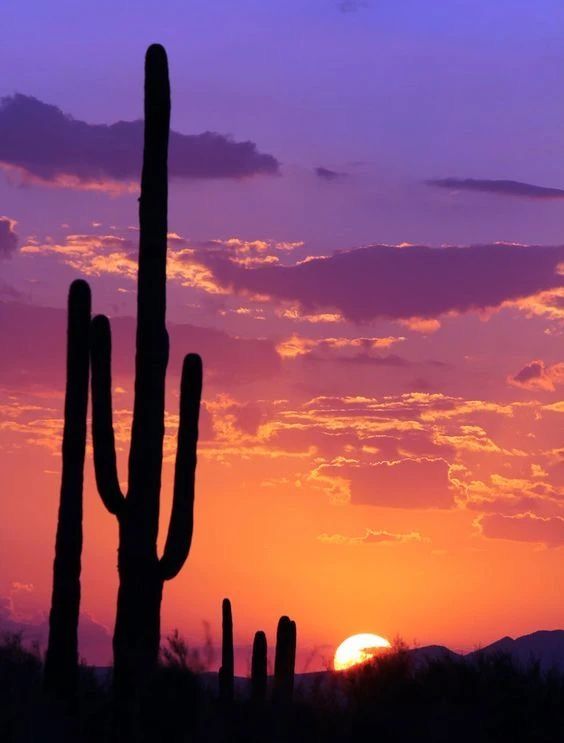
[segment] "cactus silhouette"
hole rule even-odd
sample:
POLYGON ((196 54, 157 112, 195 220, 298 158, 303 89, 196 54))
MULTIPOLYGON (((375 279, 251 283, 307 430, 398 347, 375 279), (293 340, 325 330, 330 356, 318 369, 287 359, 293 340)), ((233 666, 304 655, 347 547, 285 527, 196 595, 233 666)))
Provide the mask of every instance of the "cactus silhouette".
POLYGON ((123 494, 118 480, 112 414, 111 385, 111 337, 109 320, 104 316, 97 316, 92 323, 92 390, 94 465, 99 494, 109 512, 116 515, 119 526, 118 570, 119 585, 113 645, 114 657, 114 691, 117 713, 131 719, 144 685, 149 682, 158 662, 160 635, 160 610, 164 581, 174 578, 181 569, 190 551, 193 528, 193 511, 199 412, 202 380, 201 358, 193 353, 185 357, 182 369, 178 436, 171 515, 163 555, 158 557, 157 546, 164 430, 165 382, 169 343, 165 325, 168 176, 167 156, 170 118, 170 93, 166 52, 161 45, 151 45, 147 51, 145 63, 145 135, 139 211, 140 226, 134 404, 129 461, 128 495, 123 494))
POLYGON ((264 631, 257 631, 254 637, 252 653, 251 674, 251 697, 253 702, 262 706, 266 698, 267 682, 267 640, 264 631))
POLYGON ((286 616, 282 616, 278 622, 276 642, 273 696, 273 702, 281 704, 288 704, 292 702, 294 683, 294 675, 296 651, 296 623, 286 616))
POLYGON ((233 701, 234 689, 234 660, 233 637, 233 627, 232 612, 230 600, 226 598, 222 603, 222 664, 219 671, 219 687, 220 699, 224 704, 229 704, 233 701))
POLYGON ((77 635, 81 589, 80 580, 82 543, 83 477, 86 441, 89 365, 89 334, 91 303, 90 288, 86 282, 78 280, 71 283, 68 299, 66 382, 62 452, 62 471, 53 574, 52 599, 49 620, 49 635, 45 661, 44 678, 45 689, 59 699, 70 703, 74 701, 77 686, 78 666, 78 642, 77 635))

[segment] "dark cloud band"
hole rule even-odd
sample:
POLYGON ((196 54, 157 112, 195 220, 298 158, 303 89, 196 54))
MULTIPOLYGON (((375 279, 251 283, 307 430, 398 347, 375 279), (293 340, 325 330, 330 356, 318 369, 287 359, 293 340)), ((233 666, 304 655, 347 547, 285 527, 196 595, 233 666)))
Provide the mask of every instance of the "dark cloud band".
MULTIPOLYGON (((18 94, 2 99, 0 106, 0 163, 19 169, 26 175, 42 181, 56 183, 70 177, 81 183, 113 181, 126 182, 137 181, 140 173, 143 136, 143 125, 142 121, 120 122, 110 125, 92 125, 66 115, 56 106, 46 104, 35 98, 18 94)), ((170 137, 169 162, 170 176, 189 179, 208 178, 241 178, 262 174, 276 174, 280 164, 272 155, 259 153, 254 142, 237 142, 226 136, 211 132, 194 135, 186 135, 172 131, 170 137)))
POLYGON ((275 265, 247 268, 232 262, 223 251, 200 251, 199 260, 212 270, 217 281, 232 291, 267 296, 282 301, 298 302, 307 313, 334 308, 349 321, 364 322, 377 318, 400 319, 417 318, 433 318, 449 312, 465 312, 497 307, 504 303, 564 285, 564 276, 558 272, 558 264, 564 260, 564 247, 493 244, 463 248, 451 247, 437 249, 424 246, 398 247, 379 245, 337 253, 327 258, 319 258, 289 266, 275 265))

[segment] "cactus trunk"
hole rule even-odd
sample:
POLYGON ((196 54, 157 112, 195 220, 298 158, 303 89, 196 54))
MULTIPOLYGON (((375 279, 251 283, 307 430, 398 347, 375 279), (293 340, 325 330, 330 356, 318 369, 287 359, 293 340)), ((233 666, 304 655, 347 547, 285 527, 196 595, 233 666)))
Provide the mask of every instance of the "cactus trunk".
POLYGON ((140 226, 134 407, 129 462, 128 495, 122 494, 118 480, 111 405, 111 340, 109 320, 103 316, 94 317, 92 328, 92 389, 94 462, 99 493, 108 510, 117 516, 119 524, 118 570, 119 586, 114 641, 114 687, 118 710, 131 720, 143 688, 150 682, 158 661, 160 638, 160 609, 164 581, 175 577, 184 564, 191 547, 198 424, 202 379, 201 359, 193 353, 185 357, 181 377, 180 410, 172 511, 163 556, 158 558, 157 545, 163 451, 165 401, 165 378, 168 359, 168 336, 165 324, 166 302, 167 206, 168 181, 167 159, 170 113, 170 93, 166 52, 160 45, 152 45, 147 51, 145 69, 145 138, 139 212, 140 226))
POLYGON ((49 636, 45 662, 44 684, 46 691, 62 701, 72 703, 76 693, 78 670, 78 641, 77 637, 81 589, 80 581, 82 541, 83 481, 86 438, 89 365, 89 334, 91 303, 90 289, 86 282, 78 280, 71 284, 68 300, 67 367, 62 454, 62 473, 53 576, 52 599, 49 621, 49 636))
POLYGON ((251 697, 253 702, 258 705, 264 704, 266 698, 267 682, 267 640, 264 631, 257 631, 255 635, 253 643, 251 673, 251 697))

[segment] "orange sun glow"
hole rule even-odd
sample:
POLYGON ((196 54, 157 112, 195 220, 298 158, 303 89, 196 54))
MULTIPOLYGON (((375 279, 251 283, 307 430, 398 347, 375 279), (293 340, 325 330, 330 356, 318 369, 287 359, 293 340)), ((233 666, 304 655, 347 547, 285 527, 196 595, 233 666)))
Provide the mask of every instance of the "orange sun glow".
POLYGON ((356 665, 361 664, 371 659, 382 651, 391 647, 389 641, 382 637, 374 634, 366 633, 360 633, 352 636, 343 641, 338 647, 335 653, 334 660, 334 670, 344 670, 356 665))

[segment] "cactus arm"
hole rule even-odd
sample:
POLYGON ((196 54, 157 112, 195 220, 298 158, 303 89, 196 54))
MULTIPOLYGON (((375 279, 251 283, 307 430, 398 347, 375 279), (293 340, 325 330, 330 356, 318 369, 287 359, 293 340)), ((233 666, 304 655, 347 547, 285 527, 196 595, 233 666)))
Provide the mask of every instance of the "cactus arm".
POLYGON ((93 319, 91 327, 92 417, 92 429, 95 473, 98 490, 101 498, 108 511, 118 516, 123 507, 125 500, 120 488, 117 471, 115 444, 115 439, 112 418, 111 374, 111 333, 109 319, 101 314, 93 319))
POLYGON ((62 451, 62 474, 57 529, 48 643, 45 661, 45 671, 44 682, 46 690, 68 702, 76 701, 76 687, 78 676, 78 627, 81 591, 80 577, 81 571, 83 501, 83 473, 86 443, 89 361, 89 332, 91 299, 89 285, 80 279, 71 284, 68 301, 67 352, 67 373, 62 451))
POLYGON ((167 537, 163 554, 160 563, 161 576, 165 581, 175 577, 182 567, 188 555, 191 545, 193 529, 193 513, 197 456, 198 426, 202 384, 202 360, 197 354, 189 354, 184 359, 181 382, 180 410, 174 484, 173 502, 167 537))

